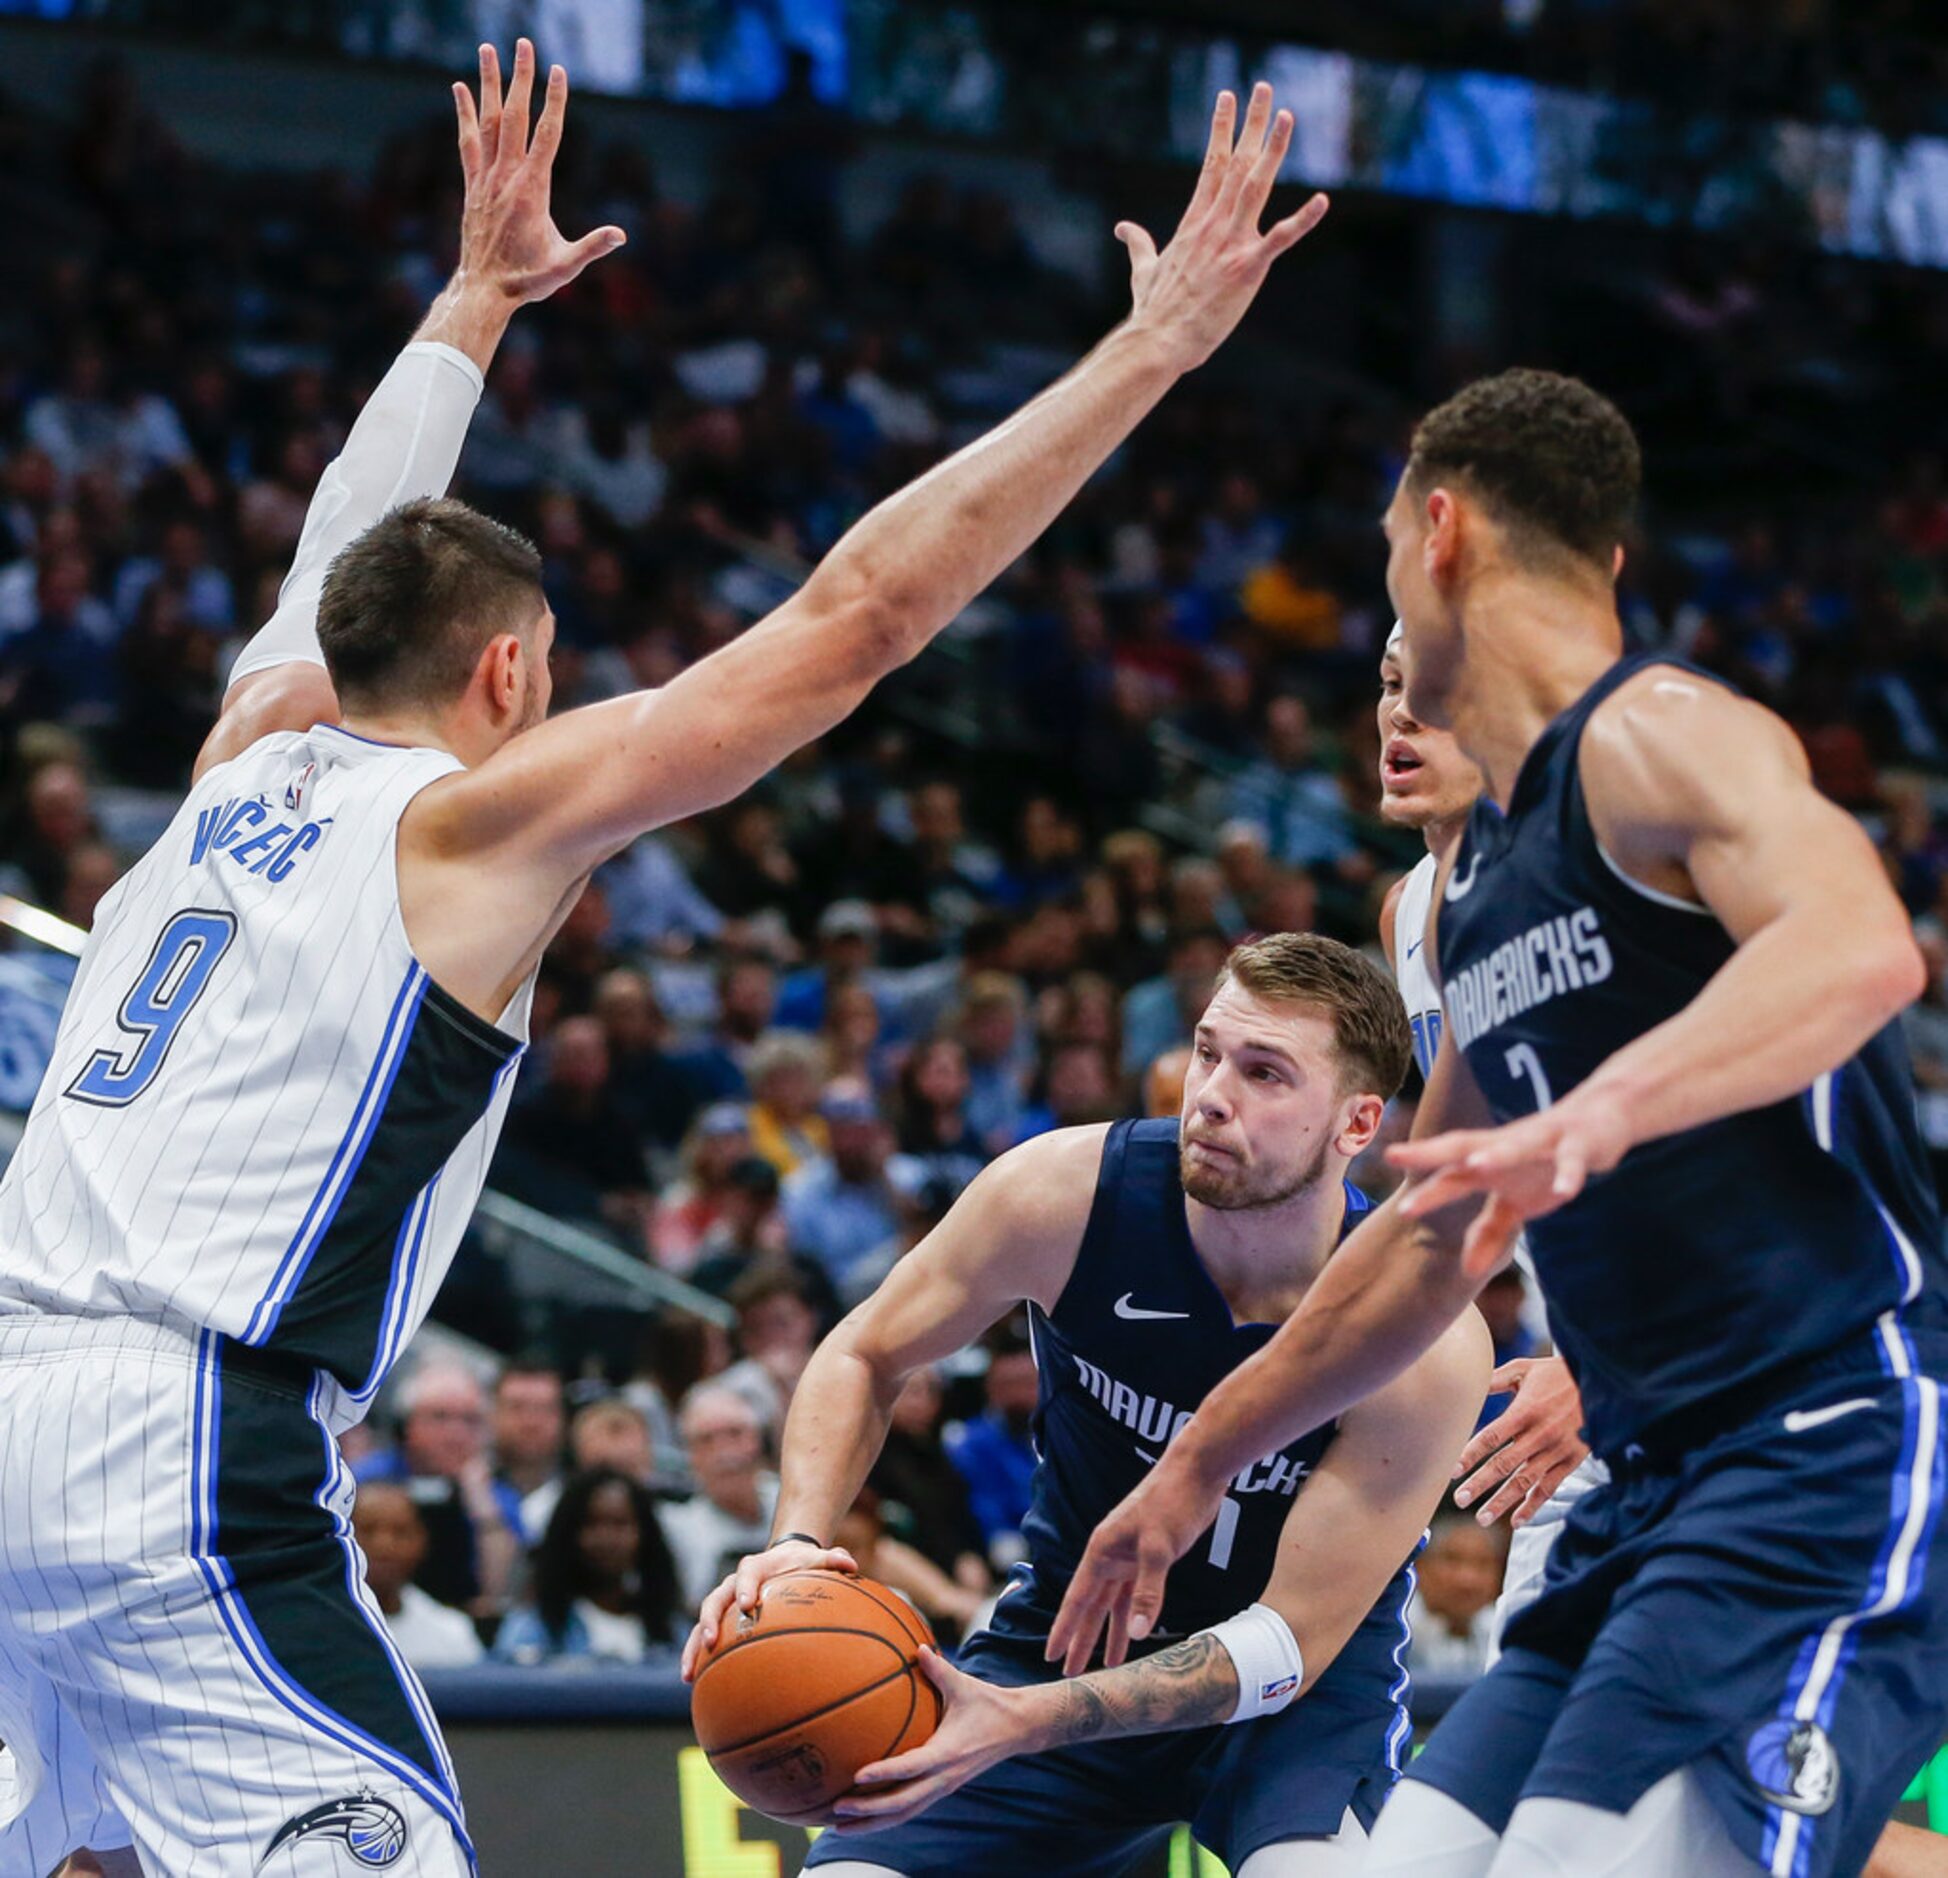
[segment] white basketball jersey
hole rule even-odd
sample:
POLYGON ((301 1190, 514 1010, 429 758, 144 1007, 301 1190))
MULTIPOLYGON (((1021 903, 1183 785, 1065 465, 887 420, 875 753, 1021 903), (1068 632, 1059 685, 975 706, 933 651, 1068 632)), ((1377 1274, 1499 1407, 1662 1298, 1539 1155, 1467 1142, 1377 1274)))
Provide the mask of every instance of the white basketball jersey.
POLYGON ((1439 992, 1427 954, 1427 933, 1438 862, 1433 854, 1424 855, 1407 877, 1396 905, 1394 925, 1395 970, 1398 987, 1409 1016, 1415 1057, 1423 1077, 1430 1073, 1441 1037, 1443 1017, 1439 992))
POLYGON ((26 1132, 0 1185, 0 1312, 138 1316, 216 1332, 327 1375, 325 1413, 339 1427, 357 1419, 429 1307, 473 1211, 498 1137, 525 1042, 532 979, 491 1026, 432 983, 413 955, 400 915, 395 854, 398 819, 419 790, 462 766, 447 752, 376 744, 330 726, 267 737, 193 788, 165 835, 102 902, 26 1132))

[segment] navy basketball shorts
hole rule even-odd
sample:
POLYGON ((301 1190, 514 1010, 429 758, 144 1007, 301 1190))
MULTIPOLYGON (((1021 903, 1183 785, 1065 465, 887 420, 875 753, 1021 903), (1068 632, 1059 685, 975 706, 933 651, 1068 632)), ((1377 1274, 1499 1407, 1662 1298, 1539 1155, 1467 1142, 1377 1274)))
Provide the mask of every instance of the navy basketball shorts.
MULTIPOLYGON (((1405 1676, 1389 1654, 1371 1665, 1349 1661, 1341 1692, 1315 1690, 1276 1715, 1242 1723, 1086 1744, 1002 1761, 905 1826, 861 1836, 820 1835, 804 1868, 854 1860, 885 1867, 907 1878, 968 1878, 969 1873, 1033 1873, 1035 1878, 1114 1878, 1183 1823, 1235 1873, 1255 1851, 1291 1840, 1329 1837, 1339 1831, 1349 1809, 1368 1831, 1395 1779, 1411 1732, 1404 1707, 1405 1676)), ((1043 1661, 1041 1640, 982 1632, 970 1639, 956 1661, 966 1673, 998 1686, 1016 1687, 1060 1680, 1060 1666, 1043 1661)))
POLYGON ((1622 1814, 1665 1775, 1690 1766, 1741 1848, 1775 1878, 1858 1872, 1913 1772, 1948 1736, 1948 1546, 1936 1541, 1948 1477, 1942 1378, 1923 1367, 1898 1329, 1887 1324, 1873 1354, 1833 1361, 1754 1420, 1665 1465, 1628 1457, 1570 1512, 1539 1599, 1509 1625, 1504 1657, 1447 1716, 1410 1771, 1501 1832, 1521 1799, 1564 1798, 1622 1814))
POLYGON ((316 1386, 263 1373, 223 1340, 125 1319, 0 1318, 0 1735, 11 1749, 0 1822, 0 1878, 40 1878, 77 1846, 134 1846, 145 1872, 207 1878, 319 1878, 343 1870, 385 1869, 389 1878, 469 1878, 474 1864, 447 1756, 423 1691, 386 1633, 349 1528, 351 1482, 319 1414, 316 1386))

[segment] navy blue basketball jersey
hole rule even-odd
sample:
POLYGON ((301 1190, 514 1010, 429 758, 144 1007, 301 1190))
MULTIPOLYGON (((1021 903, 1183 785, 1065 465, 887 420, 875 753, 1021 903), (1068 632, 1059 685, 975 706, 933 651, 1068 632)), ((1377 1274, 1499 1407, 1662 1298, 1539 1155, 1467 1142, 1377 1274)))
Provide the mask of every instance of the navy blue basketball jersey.
MULTIPOLYGON (((1916 1334, 1941 1348, 1948 1303, 1937 1207, 1918 1131, 1907 1054, 1896 1024, 1801 1096, 1640 1146, 1568 1205, 1530 1224, 1528 1238, 1556 1337, 1580 1385, 1592 1446, 1609 1455, 1658 1428, 1709 1424, 1713 1397, 1750 1401, 1768 1380, 1853 1339, 1878 1335, 1897 1369, 1899 1341, 1916 1334)), ((1710 912, 1630 882, 1600 847, 1588 817, 1578 766, 1582 729, 1601 702, 1656 657, 1622 659, 1546 730, 1522 765, 1506 816, 1487 800, 1476 805, 1436 923, 1447 1025, 1498 1122, 1533 1114, 1576 1087, 1610 1056, 1687 1005, 1736 948, 1710 912)))
MULTIPOLYGON (((1045 1634, 1095 1526, 1141 1481, 1208 1392, 1273 1337, 1277 1324, 1238 1324, 1193 1247, 1179 1173, 1178 1123, 1166 1119, 1118 1123, 1108 1132, 1091 1212, 1071 1278, 1050 1312, 1029 1307, 1041 1388, 1035 1431, 1038 1461, 1031 1508, 1023 1527, 1029 1557, 996 1610, 994 1628, 1004 1634, 1045 1634)), ((1243 1469, 1234 1479, 1215 1524, 1170 1573, 1157 1638, 1179 1637, 1224 1620, 1262 1596, 1293 1496, 1332 1442, 1330 1424, 1243 1469)), ((1365 1196, 1347 1184, 1345 1232, 1370 1208, 1365 1196)), ((1396 1618, 1404 1596, 1397 1584, 1381 1602, 1396 1618)))

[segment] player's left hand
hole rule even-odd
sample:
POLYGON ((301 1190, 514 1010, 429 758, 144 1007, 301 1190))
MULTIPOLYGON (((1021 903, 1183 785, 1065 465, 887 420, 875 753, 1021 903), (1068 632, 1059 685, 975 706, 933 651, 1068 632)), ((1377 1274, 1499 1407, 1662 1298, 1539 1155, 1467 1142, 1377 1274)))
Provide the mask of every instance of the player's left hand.
POLYGON ((833 1830, 845 1836, 880 1831, 906 1823, 1002 1759, 1034 1747, 1033 1720, 1021 1691, 995 1687, 957 1670, 936 1650, 922 1651, 921 1667, 943 1699, 944 1711, 936 1731, 920 1748, 861 1768, 852 1790, 832 1808, 833 1830))
POLYGON ((1464 1509, 1482 1500, 1475 1517, 1485 1527, 1508 1515, 1512 1527, 1525 1526, 1590 1452, 1581 1435, 1583 1409, 1576 1383, 1561 1357, 1511 1360, 1490 1377, 1490 1394, 1514 1391, 1514 1398, 1502 1414, 1476 1434, 1463 1451, 1456 1469, 1455 1503, 1464 1509))
POLYGON ((1471 1276, 1486 1279, 1512 1252, 1514 1234, 1524 1222, 1551 1212, 1576 1197, 1591 1176, 1614 1168, 1632 1144, 1621 1108, 1611 1100, 1579 1090, 1546 1110, 1491 1130, 1458 1130, 1390 1147, 1388 1162, 1422 1179, 1400 1201, 1403 1213, 1421 1219, 1474 1193, 1490 1196, 1467 1236, 1462 1268, 1471 1276))
POLYGON ((478 105, 464 83, 453 86, 464 187, 459 266, 462 278, 489 285, 517 305, 545 299, 576 278, 592 262, 624 245, 625 231, 611 224, 570 243, 555 225, 551 208, 552 171, 565 119, 569 83, 561 66, 551 66, 543 109, 529 141, 530 108, 537 61, 532 43, 518 40, 512 81, 503 100, 499 61, 491 44, 480 47, 480 96, 478 105))

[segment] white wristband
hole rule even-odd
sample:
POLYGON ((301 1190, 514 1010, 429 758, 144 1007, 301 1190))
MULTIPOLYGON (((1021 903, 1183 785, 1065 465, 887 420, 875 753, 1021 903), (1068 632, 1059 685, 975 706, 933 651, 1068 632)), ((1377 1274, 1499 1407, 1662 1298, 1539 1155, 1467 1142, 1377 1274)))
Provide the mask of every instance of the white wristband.
POLYGON ((1236 1723, 1279 1712, 1295 1699, 1304 1680, 1304 1667, 1298 1643, 1288 1623, 1277 1611, 1262 1603, 1254 1603, 1248 1609, 1201 1633, 1217 1640, 1231 1657, 1240 1683, 1239 1703, 1227 1722, 1236 1723))

